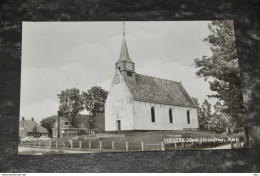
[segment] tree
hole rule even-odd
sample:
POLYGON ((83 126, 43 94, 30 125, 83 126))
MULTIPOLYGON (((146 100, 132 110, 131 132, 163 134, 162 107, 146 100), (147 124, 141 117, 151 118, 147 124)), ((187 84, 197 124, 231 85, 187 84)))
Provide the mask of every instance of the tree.
POLYGON ((211 115, 211 104, 206 100, 208 99, 205 99, 200 108, 199 124, 200 128, 200 129, 209 130, 210 128, 210 121, 212 116, 211 115))
POLYGON ((215 80, 209 82, 211 90, 217 93, 209 96, 210 97, 214 97, 224 102, 224 107, 223 111, 232 117, 232 121, 236 127, 244 127, 245 123, 245 110, 243 102, 242 93, 240 82, 240 75, 239 71, 237 54, 235 42, 235 38, 233 25, 232 21, 214 21, 209 24, 209 29, 213 33, 203 40, 210 45, 213 55, 210 57, 203 56, 202 59, 195 59, 195 66, 200 69, 196 73, 197 76, 204 77, 206 81, 208 78, 212 78, 215 80))
POLYGON ((52 129, 54 126, 54 124, 57 118, 58 117, 54 115, 49 117, 43 118, 40 122, 41 126, 47 129, 49 133, 49 136, 52 136, 52 129))
POLYGON ((32 135, 33 137, 37 137, 38 133, 38 130, 36 126, 35 125, 32 129, 32 135))
POLYGON ((94 128, 95 126, 96 118, 96 114, 99 113, 103 113, 105 109, 105 103, 108 93, 108 92, 100 87, 96 86, 95 86, 85 92, 83 90, 82 94, 84 98, 84 103, 85 107, 89 112, 90 116, 88 121, 90 130, 94 128))
POLYGON ((198 107, 198 116, 200 129, 214 131, 219 133, 224 131, 228 123, 229 117, 228 115, 223 113, 222 110, 224 108, 222 104, 219 102, 215 102, 217 103, 213 106, 216 112, 212 113, 211 110, 212 105, 207 101, 209 100, 205 99, 202 105, 198 107))
POLYGON ((215 111, 212 115, 212 120, 210 121, 212 129, 217 132, 224 132, 226 127, 228 127, 230 124, 230 116, 226 115, 228 114, 223 113, 223 109, 225 108, 221 102, 217 101, 215 105, 214 106, 215 111))
POLYGON ((200 69, 196 73, 197 76, 204 77, 205 81, 209 78, 213 78, 213 81, 209 81, 210 87, 211 90, 216 92, 216 94, 209 95, 209 97, 217 98, 224 103, 224 107, 222 110, 224 113, 231 117, 231 122, 234 127, 243 128, 245 127, 245 109, 243 101, 241 85, 240 84, 240 76, 238 64, 238 60, 235 42, 235 37, 233 23, 234 22, 227 20, 223 21, 215 21, 211 22, 208 26, 212 34, 203 40, 209 45, 211 50, 213 54, 211 57, 204 56, 200 59, 195 59, 195 66, 200 69))
POLYGON ((72 125, 75 125, 74 122, 76 116, 83 110, 84 110, 84 103, 83 98, 80 93, 80 90, 76 88, 71 88, 73 89, 67 89, 63 91, 61 91, 61 93, 57 95, 59 99, 60 106, 59 107, 59 113, 68 119, 69 123, 69 132, 70 130, 72 125))

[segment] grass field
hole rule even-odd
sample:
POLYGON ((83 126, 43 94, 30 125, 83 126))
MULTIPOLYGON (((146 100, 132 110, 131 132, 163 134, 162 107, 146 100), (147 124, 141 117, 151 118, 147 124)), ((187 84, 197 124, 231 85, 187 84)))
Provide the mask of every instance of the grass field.
MULTIPOLYGON (((144 150, 156 150, 161 147, 161 143, 165 137, 171 137, 175 135, 181 135, 182 138, 197 138, 206 137, 204 138, 211 137, 227 137, 222 134, 217 134, 213 132, 201 131, 185 131, 157 131, 135 132, 128 132, 124 133, 125 137, 100 137, 98 138, 93 136, 91 137, 87 135, 83 135, 79 136, 77 140, 73 140, 73 147, 78 148, 80 141, 82 149, 87 149, 91 147, 91 149, 96 149, 100 148, 100 142, 101 140, 102 149, 111 149, 114 142, 114 149, 119 151, 122 150, 126 150, 126 141, 128 144, 128 150, 141 150, 141 142, 145 143, 144 144, 144 150)), ((62 147, 64 141, 65 147, 70 147, 69 139, 74 137, 66 137, 64 138, 52 139, 54 146, 56 141, 58 141, 58 147, 62 147)), ((171 149, 175 147, 171 145, 167 145, 167 149, 171 149)), ((179 149, 183 148, 182 144, 177 144, 179 149)), ((190 148, 188 144, 185 148, 190 148)), ((195 145, 199 148, 201 146, 195 145)), ((209 145, 204 147, 210 147, 209 145)), ((213 145, 217 146, 218 144, 213 145)))
MULTIPOLYGON (((43 142, 36 142, 36 146, 34 143, 29 144, 21 143, 20 146, 29 147, 34 147, 50 149, 66 150, 70 150, 90 152, 115 152, 134 151, 173 150, 199 150, 209 148, 219 147, 225 145, 230 145, 231 143, 227 141, 225 142, 189 142, 167 143, 163 142, 165 138, 191 138, 195 139, 204 138, 227 138, 226 134, 218 134, 213 132, 203 131, 148 131, 144 132, 126 132, 122 135, 105 133, 91 136, 87 135, 82 135, 77 138, 77 140, 73 140, 72 143, 69 140, 76 137, 69 137, 53 139, 51 141, 43 142)), ((24 154, 28 154, 25 151, 24 154)), ((52 154, 47 152, 46 154, 52 154)))
MULTIPOLYGON (((117 138, 118 137, 101 138, 103 137, 99 138, 92 137, 92 138, 87 135, 82 135, 76 140, 79 141, 84 141, 86 137, 90 137, 88 139, 88 141, 100 141, 98 140, 104 141, 108 141, 106 140, 113 141, 119 141, 138 142, 142 141, 147 142, 145 141, 154 142, 159 142, 163 141, 164 137, 170 136, 173 135, 181 135, 183 139, 184 138, 192 138, 211 137, 222 137, 226 136, 222 134, 217 134, 213 132, 203 131, 183 131, 179 130, 181 131, 156 131, 136 132, 130 132, 124 133, 125 135, 124 139, 123 137, 117 138)), ((59 141, 57 142, 67 141, 74 137, 66 137, 62 138, 52 139, 52 141, 59 141)))

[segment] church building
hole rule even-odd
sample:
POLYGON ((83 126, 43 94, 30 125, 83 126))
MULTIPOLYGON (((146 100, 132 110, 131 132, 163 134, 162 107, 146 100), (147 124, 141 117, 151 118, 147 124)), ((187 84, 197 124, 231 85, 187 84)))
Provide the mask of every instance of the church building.
POLYGON ((124 33, 123 31, 123 38, 120 56, 115 65, 115 73, 105 105, 105 131, 111 132, 132 131, 170 130, 197 130, 199 127, 197 111, 197 105, 189 95, 180 82, 139 74, 135 72, 136 66, 132 59, 130 59, 124 33))

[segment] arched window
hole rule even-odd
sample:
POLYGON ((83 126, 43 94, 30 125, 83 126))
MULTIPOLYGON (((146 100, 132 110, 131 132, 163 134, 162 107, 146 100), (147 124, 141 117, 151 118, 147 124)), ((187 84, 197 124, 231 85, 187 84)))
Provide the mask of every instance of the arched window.
POLYGON ((188 109, 187 114, 187 123, 190 124, 190 113, 188 109))
POLYGON ((152 122, 155 122, 155 111, 153 106, 151 109, 151 118, 152 122))
POLYGON ((173 109, 169 109, 169 119, 170 123, 173 123, 172 110, 173 109))

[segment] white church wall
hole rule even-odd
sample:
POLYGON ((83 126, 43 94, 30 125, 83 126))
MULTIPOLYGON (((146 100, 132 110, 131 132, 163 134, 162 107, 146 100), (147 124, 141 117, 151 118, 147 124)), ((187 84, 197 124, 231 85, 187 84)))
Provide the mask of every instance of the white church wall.
POLYGON ((197 109, 195 108, 180 107, 176 106, 158 104, 154 103, 135 101, 133 101, 134 125, 134 130, 182 130, 186 128, 193 129, 195 129, 199 127, 197 115, 197 109), (154 107, 155 111, 155 122, 152 122, 151 117, 151 108, 154 107), (170 123, 169 110, 171 107, 172 111, 173 123, 170 123), (188 124, 187 119, 187 110, 191 111, 190 112, 190 124, 188 124))
POLYGON ((120 82, 116 83, 113 81, 106 101, 105 108, 105 131, 116 131, 117 129, 117 120, 120 120, 121 128, 121 130, 132 130, 133 128, 133 118, 132 101, 132 97, 120 73, 118 73, 120 82))

